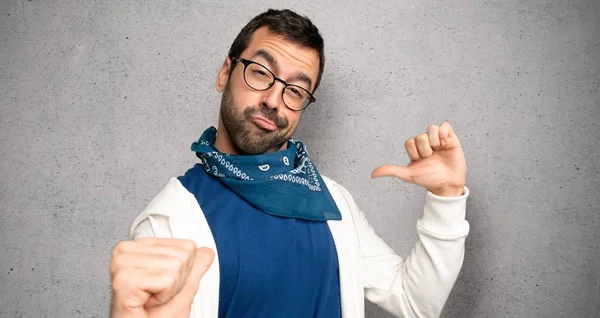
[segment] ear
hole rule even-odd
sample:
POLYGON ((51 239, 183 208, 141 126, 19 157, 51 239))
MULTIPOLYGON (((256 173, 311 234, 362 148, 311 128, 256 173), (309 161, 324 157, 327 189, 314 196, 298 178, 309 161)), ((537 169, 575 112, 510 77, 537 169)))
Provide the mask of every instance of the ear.
POLYGON ((217 77, 216 86, 217 91, 222 92, 223 92, 224 89, 229 78, 230 71, 231 65, 231 61, 229 57, 226 57, 222 65, 217 77))

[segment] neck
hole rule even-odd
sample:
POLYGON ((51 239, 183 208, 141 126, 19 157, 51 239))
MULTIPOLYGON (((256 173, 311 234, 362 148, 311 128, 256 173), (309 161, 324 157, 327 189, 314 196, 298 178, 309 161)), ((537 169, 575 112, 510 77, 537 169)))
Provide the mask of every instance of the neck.
POLYGON ((217 130, 217 135, 213 146, 220 152, 235 155, 239 155, 238 151, 233 147, 233 144, 230 138, 229 133, 225 128, 220 117, 219 119, 217 130))

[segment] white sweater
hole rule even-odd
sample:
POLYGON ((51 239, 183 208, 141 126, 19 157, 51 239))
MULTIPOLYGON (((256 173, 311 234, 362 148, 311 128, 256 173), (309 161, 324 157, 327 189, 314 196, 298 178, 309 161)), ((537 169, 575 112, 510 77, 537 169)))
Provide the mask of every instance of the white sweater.
MULTIPOLYGON (((364 297, 399 317, 438 317, 458 276, 464 258, 464 242, 469 230, 469 225, 465 218, 466 200, 470 191, 465 187, 463 196, 453 197, 441 197, 426 191, 424 213, 417 223, 418 241, 408 257, 404 258, 397 255, 373 230, 347 190, 333 180, 322 176, 342 215, 342 221, 328 221, 338 256, 342 314, 344 318, 364 317, 364 297)), ((193 303, 190 318, 217 318, 219 303, 219 259, 212 233, 197 200, 176 178, 172 178, 162 191, 151 201, 147 207, 134 221, 131 228, 131 236, 134 240, 143 237, 171 237, 194 240, 197 245, 210 247, 217 252, 213 263, 202 279, 193 303)))

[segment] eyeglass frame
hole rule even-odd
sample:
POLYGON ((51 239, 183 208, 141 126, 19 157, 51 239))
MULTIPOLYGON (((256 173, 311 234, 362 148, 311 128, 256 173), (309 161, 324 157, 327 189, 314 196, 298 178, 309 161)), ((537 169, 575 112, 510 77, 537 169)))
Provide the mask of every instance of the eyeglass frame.
POLYGON ((258 91, 266 91, 273 87, 276 81, 278 81, 284 84, 284 88, 282 90, 282 96, 281 96, 283 104, 289 109, 293 111, 301 111, 305 109, 312 103, 316 102, 316 98, 309 91, 303 87, 295 84, 290 84, 278 77, 267 67, 260 63, 250 60, 239 57, 234 57, 236 58, 231 58, 232 62, 241 62, 244 66, 243 74, 244 82, 252 89, 258 91), (251 86, 248 82, 246 78, 246 70, 249 64, 256 64, 262 67, 268 71, 272 76, 273 80, 266 89, 257 89, 251 86), (309 96, 308 102, 305 106, 300 109, 293 109, 287 105, 284 99, 285 89, 290 86, 297 87, 307 92, 309 96))

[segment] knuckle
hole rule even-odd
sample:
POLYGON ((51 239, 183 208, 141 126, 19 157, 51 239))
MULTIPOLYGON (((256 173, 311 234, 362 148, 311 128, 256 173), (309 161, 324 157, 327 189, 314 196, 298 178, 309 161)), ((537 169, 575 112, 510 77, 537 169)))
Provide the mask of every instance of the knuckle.
POLYGON ((408 148, 413 147, 415 144, 415 140, 414 138, 410 138, 405 141, 405 146, 408 148))
POLYGON ((424 142, 428 140, 429 138, 427 134, 423 133, 421 134, 419 134, 416 138, 418 143, 419 142, 424 142))
POLYGON ((173 263, 176 267, 177 270, 181 270, 184 266, 185 268, 188 259, 186 258, 175 258, 174 262, 173 263))
POLYGON ((179 276, 177 272, 172 271, 161 276, 161 277, 163 281, 163 286, 165 286, 172 287, 176 285, 178 280, 178 276, 179 276))
POLYGON ((194 251, 195 251, 196 247, 196 243, 194 241, 190 240, 184 240, 186 241, 182 241, 181 246, 186 252, 190 253, 194 251))
POLYGON ((112 275, 111 287, 113 291, 115 291, 122 290, 127 284, 128 278, 131 277, 130 273, 127 273, 127 271, 120 270, 116 272, 115 272, 113 276, 112 275))
POLYGON ((179 266, 183 266, 189 262, 194 256, 194 254, 186 252, 179 252, 175 257, 179 260, 180 264, 179 266))
POLYGON ((113 276, 120 271, 128 267, 126 259, 125 254, 118 254, 117 256, 112 259, 109 265, 109 271, 113 276))
POLYGON ((171 270, 177 271, 181 269, 184 265, 185 264, 185 260, 178 257, 169 257, 166 263, 168 268, 171 270))
POLYGON ((119 266, 117 262, 117 258, 113 258, 110 263, 109 266, 109 272, 111 276, 112 277, 114 277, 116 275, 117 271, 119 268, 119 266))
POLYGON ((134 242, 128 241, 119 241, 115 246, 112 251, 112 256, 114 259, 118 255, 126 251, 128 246, 134 242))
POLYGON ((186 249, 179 246, 174 246, 169 248, 169 254, 168 252, 169 257, 178 259, 183 260, 185 260, 190 257, 190 251, 186 249))

